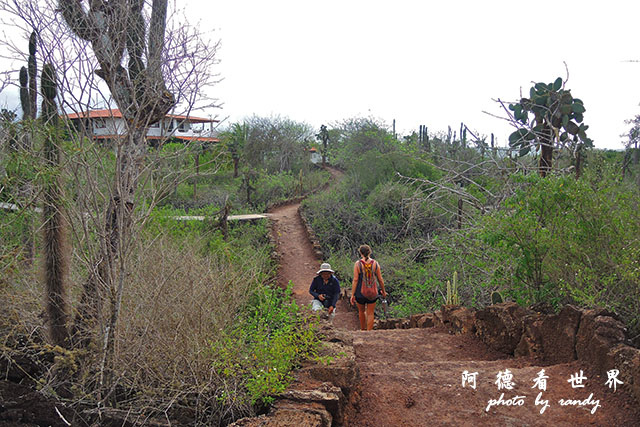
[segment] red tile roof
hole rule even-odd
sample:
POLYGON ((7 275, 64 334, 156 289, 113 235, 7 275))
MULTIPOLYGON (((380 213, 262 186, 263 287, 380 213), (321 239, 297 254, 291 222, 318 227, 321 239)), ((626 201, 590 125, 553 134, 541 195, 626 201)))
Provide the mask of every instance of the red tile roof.
MULTIPOLYGON (((73 120, 73 119, 88 118, 122 118, 122 114, 119 109, 103 109, 99 110, 92 110, 87 112, 73 113, 67 114, 67 118, 73 120)), ((175 119, 180 120, 187 120, 192 123, 201 123, 218 122, 218 120, 191 116, 179 115, 175 115, 167 114, 166 117, 175 119)))

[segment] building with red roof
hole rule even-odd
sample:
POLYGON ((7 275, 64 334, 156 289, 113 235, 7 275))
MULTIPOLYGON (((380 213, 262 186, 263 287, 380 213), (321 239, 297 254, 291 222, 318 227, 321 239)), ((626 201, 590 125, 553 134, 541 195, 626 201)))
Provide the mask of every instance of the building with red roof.
MULTIPOLYGON (((213 127, 219 120, 191 116, 167 114, 165 119, 150 126, 147 133, 147 139, 151 142, 158 142, 164 140, 175 139, 183 141, 214 142, 220 142, 213 127)), ((66 114, 66 118, 72 122, 77 130, 82 130, 93 139, 108 142, 122 137, 126 130, 124 119, 119 109, 102 109, 83 112, 66 114)))

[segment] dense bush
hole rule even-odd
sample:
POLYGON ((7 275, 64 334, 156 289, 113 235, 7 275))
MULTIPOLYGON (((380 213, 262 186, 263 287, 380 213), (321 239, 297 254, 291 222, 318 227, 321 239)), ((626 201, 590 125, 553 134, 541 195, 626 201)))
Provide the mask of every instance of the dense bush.
POLYGON ((162 206, 171 206, 190 210, 199 209, 205 209, 211 205, 219 208, 227 198, 232 205, 232 213, 259 212, 264 212, 270 205, 297 197, 312 191, 326 184, 329 179, 329 173, 319 168, 314 168, 302 172, 302 187, 300 180, 300 173, 295 174, 291 172, 269 173, 265 171, 253 171, 249 174, 248 172, 234 179, 229 171, 219 172, 213 175, 205 175, 193 178, 176 186, 174 192, 162 201, 162 206), (249 184, 252 189, 247 200, 245 176, 250 178, 249 184), (193 193, 193 179, 198 179, 196 198, 193 193))
POLYGON ((502 257, 511 259, 510 275, 503 270, 500 277, 511 296, 521 303, 547 302, 554 305, 572 301, 584 306, 604 305, 620 314, 634 329, 640 326, 640 312, 636 304, 640 297, 640 214, 637 189, 628 188, 609 175, 596 180, 589 173, 584 179, 577 180, 572 177, 549 177, 542 179, 536 176, 520 177, 522 188, 512 197, 505 201, 504 208, 486 220, 483 226, 482 239, 499 252, 502 257))

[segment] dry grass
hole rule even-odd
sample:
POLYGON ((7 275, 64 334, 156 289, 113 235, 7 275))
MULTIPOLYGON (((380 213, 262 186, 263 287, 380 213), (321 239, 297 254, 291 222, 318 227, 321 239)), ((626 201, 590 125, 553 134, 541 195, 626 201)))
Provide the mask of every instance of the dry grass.
MULTIPOLYGON (((183 246, 177 245, 164 235, 146 244, 142 243, 133 262, 136 267, 124 296, 116 346, 115 368, 123 386, 134 393, 128 397, 135 400, 141 399, 157 410, 170 412, 180 407, 187 407, 196 412, 196 418, 206 417, 223 418, 225 414, 199 413, 215 411, 215 398, 234 390, 236 384, 225 384, 212 367, 212 343, 235 322, 238 315, 246 303, 252 288, 260 285, 270 267, 267 256, 246 257, 242 269, 223 252, 203 254, 206 244, 204 239, 183 246)), ((247 412, 250 408, 234 408, 247 412)))
MULTIPOLYGON (((139 413, 158 414, 193 420, 203 424, 219 423, 253 412, 248 399, 242 399, 241 383, 217 375, 212 363, 216 356, 214 343, 235 324, 253 289, 262 285, 273 269, 268 254, 268 246, 258 242, 252 249, 245 244, 219 244, 212 250, 208 245, 210 236, 197 238, 193 234, 179 238, 164 234, 151 238, 140 238, 130 261, 132 268, 123 297, 117 335, 113 376, 116 380, 110 396, 100 396, 139 413)), ((35 346, 51 350, 46 344, 42 298, 43 288, 37 279, 37 265, 18 282, 0 287, 0 297, 5 303, 0 310, 1 320, 0 356, 8 357, 35 346), (24 345, 17 345, 20 339, 24 345)), ((66 357, 82 363, 72 384, 76 397, 86 401, 95 400, 98 380, 97 354, 83 355, 70 352, 66 357)), ((51 391, 58 385, 50 365, 44 379, 34 378, 51 391)), ((80 272, 74 271, 74 277, 82 276, 80 272)))

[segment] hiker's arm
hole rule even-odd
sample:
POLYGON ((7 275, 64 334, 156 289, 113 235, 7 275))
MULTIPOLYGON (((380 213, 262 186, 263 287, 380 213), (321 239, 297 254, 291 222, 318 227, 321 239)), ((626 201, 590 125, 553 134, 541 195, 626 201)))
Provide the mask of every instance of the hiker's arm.
POLYGON ((319 299, 319 294, 316 290, 316 280, 314 279, 310 287, 309 292, 314 298, 319 299))
POLYGON ((355 294, 357 286, 358 280, 358 274, 357 261, 354 265, 354 268, 352 286, 350 302, 353 305, 355 305, 355 294))
POLYGON ((381 274, 380 266, 381 265, 377 264, 377 271, 376 273, 378 282, 380 286, 382 295, 385 299, 386 297, 386 293, 384 285, 384 281, 381 274))
POLYGON ((339 282, 335 276, 334 277, 335 281, 333 285, 333 293, 331 303, 330 305, 334 307, 335 308, 339 298, 340 292, 340 286, 339 282))

